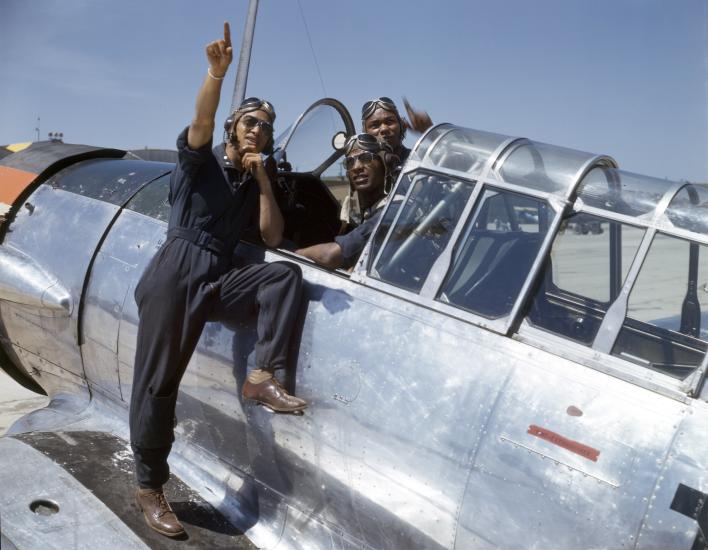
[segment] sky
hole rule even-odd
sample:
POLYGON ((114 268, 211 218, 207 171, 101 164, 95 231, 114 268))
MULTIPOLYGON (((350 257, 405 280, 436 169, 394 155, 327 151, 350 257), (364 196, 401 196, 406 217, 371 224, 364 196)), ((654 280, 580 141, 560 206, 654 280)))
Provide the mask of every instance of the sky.
MULTIPOLYGON (((708 182, 708 0, 440 0, 434 1, 384 0, 260 0, 247 94, 269 98, 277 109, 276 133, 284 129, 313 102, 327 95, 345 103, 357 124, 362 102, 383 95, 400 103, 403 96, 430 114, 431 119, 613 156, 624 170, 670 179, 708 182)), ((121 148, 174 148, 176 135, 191 121, 196 94, 207 69, 204 45, 222 37, 223 21, 231 22, 236 59, 249 0, 172 0, 163 3, 150 0, 0 0, 0 144, 37 140, 37 117, 43 140, 49 132, 64 132, 64 141, 121 148)), ((228 113, 238 63, 235 58, 224 84, 217 128, 228 113)))

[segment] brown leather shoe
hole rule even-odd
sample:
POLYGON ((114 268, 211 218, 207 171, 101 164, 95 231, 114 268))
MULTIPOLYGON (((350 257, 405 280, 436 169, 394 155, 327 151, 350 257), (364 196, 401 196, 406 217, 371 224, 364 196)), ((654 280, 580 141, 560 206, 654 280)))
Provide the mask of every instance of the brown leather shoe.
POLYGON ((271 377, 258 384, 254 384, 247 379, 243 384, 242 393, 243 398, 253 400, 258 402, 277 412, 295 412, 304 410, 308 406, 306 401, 291 395, 283 388, 275 377, 271 377))
POLYGON ((136 500, 138 507, 142 510, 145 520, 149 527, 163 535, 170 537, 180 537, 186 534, 184 528, 177 518, 165 496, 162 489, 148 489, 138 488, 136 492, 136 500))

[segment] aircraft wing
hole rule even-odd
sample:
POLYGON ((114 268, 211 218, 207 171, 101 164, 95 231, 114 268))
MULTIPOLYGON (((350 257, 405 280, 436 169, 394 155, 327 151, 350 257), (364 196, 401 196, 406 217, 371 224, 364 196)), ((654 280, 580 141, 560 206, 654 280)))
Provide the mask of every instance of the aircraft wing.
POLYGON ((123 549, 170 548, 178 544, 187 544, 189 548, 224 548, 251 549, 256 548, 214 508, 178 478, 168 486, 168 495, 181 519, 188 527, 189 541, 172 542, 148 528, 138 510, 133 497, 134 485, 132 455, 128 442, 110 432, 83 430, 69 425, 65 430, 26 433, 0 438, 0 454, 3 466, 0 472, 1 548, 119 548, 123 549))

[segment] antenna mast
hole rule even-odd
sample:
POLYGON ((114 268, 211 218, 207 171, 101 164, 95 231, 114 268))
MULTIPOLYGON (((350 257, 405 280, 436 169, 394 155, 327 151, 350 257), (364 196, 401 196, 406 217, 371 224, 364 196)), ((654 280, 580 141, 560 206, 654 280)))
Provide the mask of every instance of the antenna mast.
POLYGON ((259 0, 250 0, 248 12, 243 35, 236 78, 232 100, 231 113, 239 106, 245 97, 246 86, 248 77, 252 46, 259 0))

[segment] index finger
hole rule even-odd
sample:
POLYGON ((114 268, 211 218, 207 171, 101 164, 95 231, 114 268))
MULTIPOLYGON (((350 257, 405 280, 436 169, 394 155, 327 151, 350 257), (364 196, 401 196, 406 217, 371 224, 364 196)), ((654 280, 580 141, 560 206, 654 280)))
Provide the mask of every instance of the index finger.
POLYGON ((231 39, 230 26, 228 22, 224 22, 224 39, 226 46, 226 47, 230 47, 232 45, 231 43, 231 39))

